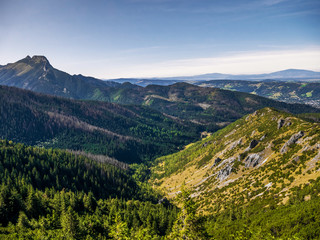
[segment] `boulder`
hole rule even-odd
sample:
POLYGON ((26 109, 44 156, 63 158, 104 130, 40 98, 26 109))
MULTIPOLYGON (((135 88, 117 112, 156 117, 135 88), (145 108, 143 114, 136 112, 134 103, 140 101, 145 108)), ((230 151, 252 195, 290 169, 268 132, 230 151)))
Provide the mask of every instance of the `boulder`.
POLYGON ((286 122, 284 126, 286 127, 291 125, 293 124, 289 121, 287 122, 286 122))
POLYGON ((218 157, 217 157, 214 162, 214 166, 215 165, 222 161, 222 159, 221 159, 218 157))
POLYGON ((242 143, 242 138, 239 139, 233 142, 229 148, 229 150, 232 150, 239 145, 243 144, 242 143))
POLYGON ((214 164, 209 168, 211 169, 215 166, 222 161, 222 159, 218 157, 217 157, 214 162, 214 164))

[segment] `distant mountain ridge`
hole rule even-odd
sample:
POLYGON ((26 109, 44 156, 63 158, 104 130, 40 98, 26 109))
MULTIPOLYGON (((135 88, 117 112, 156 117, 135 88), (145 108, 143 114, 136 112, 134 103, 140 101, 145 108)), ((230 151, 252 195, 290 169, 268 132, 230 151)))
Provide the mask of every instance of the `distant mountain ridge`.
POLYGON ((316 107, 320 108, 320 82, 293 82, 267 81, 255 81, 233 80, 213 80, 209 81, 203 81, 195 82, 194 84, 199 86, 206 87, 211 87, 229 90, 250 93, 269 98, 290 103, 301 103, 310 105, 316 107))
POLYGON ((225 79, 234 80, 262 80, 266 79, 283 80, 304 80, 313 79, 320 80, 320 72, 310 71, 311 70, 291 69, 288 69, 280 71, 264 74, 244 74, 238 75, 228 74, 214 73, 204 74, 192 76, 186 76, 176 77, 164 78, 162 79, 169 80, 167 79, 174 80, 187 80, 191 81, 200 80, 217 80, 217 79, 221 80, 225 79))

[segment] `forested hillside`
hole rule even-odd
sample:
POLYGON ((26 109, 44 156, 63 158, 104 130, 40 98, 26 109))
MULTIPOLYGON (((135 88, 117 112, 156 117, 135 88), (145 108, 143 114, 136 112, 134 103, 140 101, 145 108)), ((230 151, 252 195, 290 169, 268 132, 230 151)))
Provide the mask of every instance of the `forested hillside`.
POLYGON ((146 105, 161 112, 197 123, 206 125, 209 130, 216 130, 240 118, 244 115, 248 114, 265 107, 272 107, 294 113, 315 112, 319 112, 320 110, 303 104, 288 104, 251 94, 206 87, 201 87, 185 83, 176 83, 176 84, 165 86, 150 85, 144 88, 129 84, 124 88, 113 94, 110 101, 119 103, 132 104, 139 104, 146 105))
POLYGON ((92 101, 79 101, 49 96, 11 87, 0 86, 0 137, 32 145, 87 151, 96 154, 106 155, 128 163, 148 161, 152 158, 171 152, 176 151, 178 147, 186 144, 199 138, 201 129, 193 123, 185 122, 166 116, 159 112, 143 106, 123 106, 111 103, 92 101))

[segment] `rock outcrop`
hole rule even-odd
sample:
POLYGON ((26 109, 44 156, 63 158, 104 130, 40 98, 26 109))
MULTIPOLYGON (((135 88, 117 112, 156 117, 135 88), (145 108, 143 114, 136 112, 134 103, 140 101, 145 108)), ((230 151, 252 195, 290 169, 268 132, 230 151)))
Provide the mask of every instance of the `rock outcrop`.
POLYGON ((219 171, 217 175, 217 179, 219 179, 221 181, 226 180, 224 179, 228 178, 232 171, 232 164, 228 164, 228 165, 219 171))
POLYGON ((282 154, 287 152, 289 146, 295 143, 301 138, 304 136, 304 132, 302 131, 299 132, 291 136, 289 140, 284 144, 280 151, 282 154))
POLYGON ((214 164, 209 168, 212 168, 222 161, 222 159, 218 157, 217 157, 214 162, 214 164))
POLYGON ((248 167, 253 167, 257 166, 260 162, 262 158, 259 154, 253 153, 255 154, 251 154, 246 157, 245 162, 245 167, 250 168, 248 167))

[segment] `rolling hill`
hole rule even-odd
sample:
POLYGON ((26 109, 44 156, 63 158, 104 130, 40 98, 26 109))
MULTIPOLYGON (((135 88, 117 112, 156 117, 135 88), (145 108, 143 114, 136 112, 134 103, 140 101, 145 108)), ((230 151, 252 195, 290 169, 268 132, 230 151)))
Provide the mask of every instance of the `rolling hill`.
POLYGON ((145 105, 169 115, 175 117, 193 122, 197 124, 207 126, 208 130, 212 131, 222 127, 238 119, 244 115, 265 107, 273 107, 293 113, 310 112, 319 112, 320 110, 306 105, 298 104, 287 104, 251 94, 212 88, 201 87, 186 83, 177 83, 172 85, 166 86, 150 85, 144 88, 128 83, 122 85, 122 88, 114 92, 110 97, 111 102, 126 104, 132 104, 145 105))

